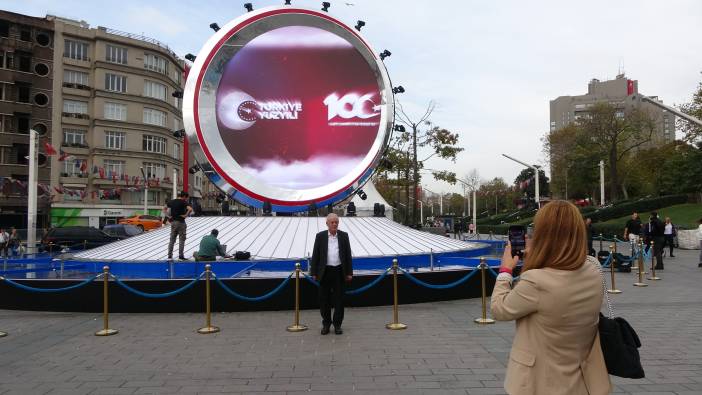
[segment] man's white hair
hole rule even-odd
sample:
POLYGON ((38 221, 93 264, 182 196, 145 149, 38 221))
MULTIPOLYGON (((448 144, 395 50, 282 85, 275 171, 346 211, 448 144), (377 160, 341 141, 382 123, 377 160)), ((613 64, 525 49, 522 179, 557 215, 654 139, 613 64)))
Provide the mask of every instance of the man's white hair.
POLYGON ((336 213, 330 213, 326 216, 326 220, 327 222, 331 219, 336 218, 338 221, 339 217, 336 213))

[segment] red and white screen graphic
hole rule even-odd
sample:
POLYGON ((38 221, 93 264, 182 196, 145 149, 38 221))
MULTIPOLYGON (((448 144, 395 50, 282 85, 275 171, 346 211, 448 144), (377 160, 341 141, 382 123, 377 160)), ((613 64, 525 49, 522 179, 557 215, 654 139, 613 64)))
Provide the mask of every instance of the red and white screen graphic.
POLYGON ((352 45, 341 37, 322 29, 302 26, 290 26, 269 31, 253 39, 236 53, 225 66, 216 96, 216 110, 219 133, 229 153, 245 171, 261 182, 279 188, 302 190, 320 187, 338 180, 352 171, 370 151, 379 132, 381 98, 377 78, 368 63, 352 45))

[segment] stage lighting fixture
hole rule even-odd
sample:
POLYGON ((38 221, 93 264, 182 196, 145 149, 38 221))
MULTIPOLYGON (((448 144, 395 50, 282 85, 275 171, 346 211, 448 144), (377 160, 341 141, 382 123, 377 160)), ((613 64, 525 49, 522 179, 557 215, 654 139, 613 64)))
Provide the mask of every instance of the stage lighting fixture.
POLYGON ((173 136, 176 138, 181 138, 185 137, 186 133, 185 134, 185 129, 179 129, 181 130, 176 130, 173 132, 173 136))
POLYGON ((405 91, 405 89, 401 86, 396 86, 398 87, 394 87, 392 90, 394 94, 404 93, 405 91))
POLYGON ((196 58, 196 56, 190 53, 189 53, 185 55, 185 59, 192 62, 195 62, 196 58))
POLYGON ((393 130, 398 132, 403 133, 406 131, 405 127, 402 125, 394 125, 393 130))
POLYGON ((216 23, 212 23, 208 26, 216 32, 218 32, 220 29, 219 25, 216 23))
POLYGON ((200 166, 197 164, 196 164, 192 166, 188 169, 188 171, 190 174, 194 174, 201 170, 200 166))
POLYGON ((355 24, 355 29, 360 32, 362 27, 365 26, 365 22, 361 20, 358 20, 356 26, 355 24))
POLYGON ((387 57, 391 56, 391 52, 386 49, 384 51, 380 53, 380 57, 382 61, 383 60, 387 57))
POLYGON ((291 5, 291 0, 285 0, 285 5, 291 5))
POLYGON ((183 91, 175 91, 172 93, 172 97, 177 98, 183 98, 183 91))
POLYGON ((380 203, 374 203, 373 214, 374 217, 385 217, 385 205, 380 203))
POLYGON ((330 2, 323 2, 322 4, 322 8, 321 10, 325 12, 328 12, 329 7, 331 6, 330 2))
POLYGON ((269 201, 265 201, 263 204, 263 216, 272 216, 272 206, 270 202, 269 201))
POLYGON ((359 189, 357 193, 357 195, 362 199, 360 200, 365 200, 367 199, 367 195, 363 190, 359 189))
POLYGON ((244 6, 247 11, 247 12, 251 12, 253 11, 253 7, 252 3, 245 3, 244 6))
POLYGON ((347 216, 351 217, 356 216, 356 207, 354 202, 349 202, 346 209, 346 216, 347 216))

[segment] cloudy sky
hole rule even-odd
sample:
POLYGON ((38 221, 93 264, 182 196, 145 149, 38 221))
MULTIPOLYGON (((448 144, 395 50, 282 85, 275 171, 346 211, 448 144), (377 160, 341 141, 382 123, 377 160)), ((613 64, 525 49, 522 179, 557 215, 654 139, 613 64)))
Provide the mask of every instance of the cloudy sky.
MULTIPOLYGON (((503 177, 510 183, 521 170, 521 166, 501 157, 503 152, 532 163, 544 164, 540 139, 549 128, 549 101, 559 96, 584 94, 590 78, 613 79, 622 65, 628 77, 639 81, 639 90, 646 95, 658 95, 667 105, 688 102, 702 77, 702 53, 699 42, 702 32, 702 0, 620 0, 616 1, 594 0, 583 2, 534 0, 482 1, 346 0, 331 2, 330 14, 349 24, 361 19, 367 23, 361 32, 377 51, 387 48, 393 53, 386 61, 393 81, 408 91, 399 97, 409 114, 418 118, 432 99, 438 106, 431 119, 435 124, 460 133, 460 143, 465 149, 455 164, 436 160, 427 164, 427 168, 452 169, 462 176, 475 167, 483 178, 503 177)), ((93 27, 102 26, 153 37, 169 45, 181 56, 189 52, 196 54, 212 32, 207 26, 212 22, 222 24, 244 13, 243 1, 145 1, 139 0, 101 1, 9 0, 1 8, 35 16, 51 14, 87 21, 93 27)), ((434 191, 457 191, 461 188, 425 178, 425 186, 434 191)), ((301 7, 319 9, 321 1, 293 0, 293 4, 301 7)), ((281 4, 282 1, 252 1, 255 8, 281 4)))

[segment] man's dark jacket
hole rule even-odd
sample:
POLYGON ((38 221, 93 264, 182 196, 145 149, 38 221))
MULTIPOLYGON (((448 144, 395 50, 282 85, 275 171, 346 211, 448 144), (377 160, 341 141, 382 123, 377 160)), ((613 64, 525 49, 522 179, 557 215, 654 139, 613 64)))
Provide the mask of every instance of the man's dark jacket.
MULTIPOLYGON (((328 229, 316 234, 310 266, 310 275, 316 276, 320 282, 323 277, 327 263, 328 243, 328 229)), ((337 234, 339 249, 340 260, 344 276, 353 275, 351 247, 348 234, 337 229, 337 234)))

